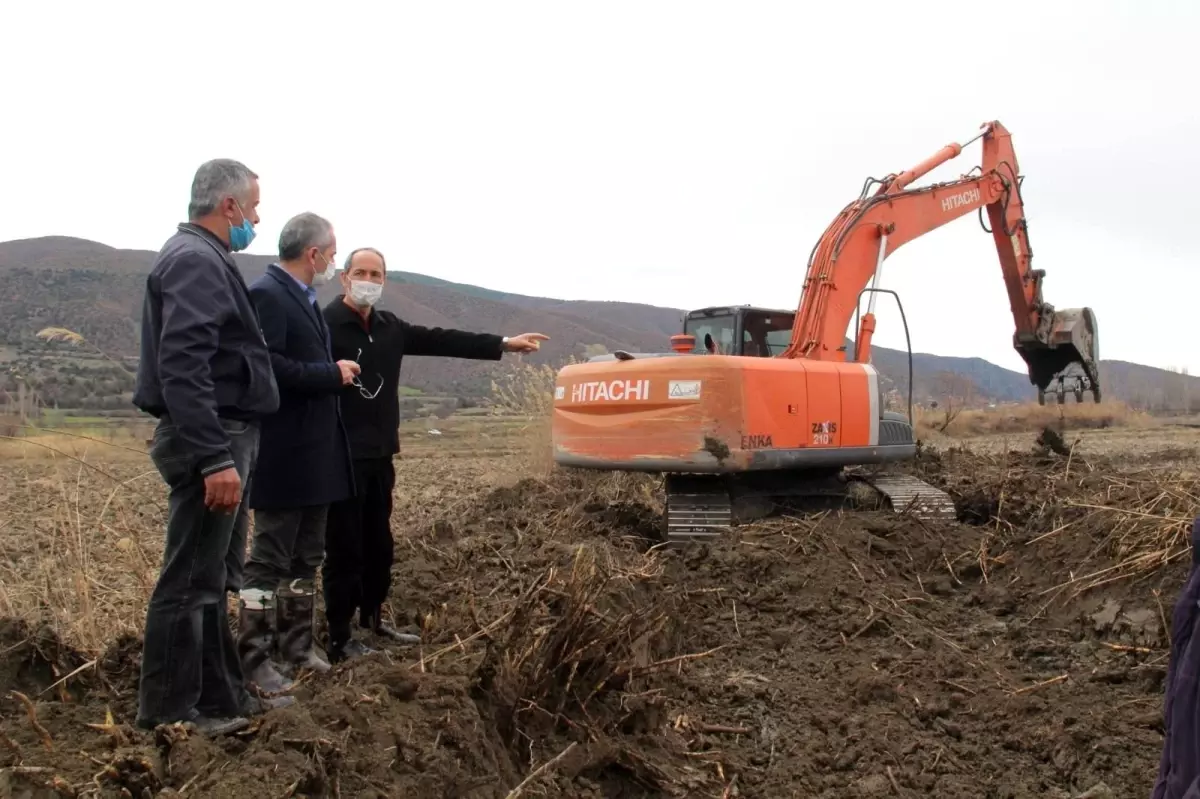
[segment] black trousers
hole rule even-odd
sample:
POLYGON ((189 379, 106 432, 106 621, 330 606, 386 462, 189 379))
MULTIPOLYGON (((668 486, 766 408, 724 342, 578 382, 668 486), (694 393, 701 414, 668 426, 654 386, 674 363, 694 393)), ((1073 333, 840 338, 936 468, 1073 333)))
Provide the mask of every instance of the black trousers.
POLYGON ((332 639, 342 640, 349 635, 349 627, 356 608, 368 614, 381 608, 389 593, 394 552, 390 521, 393 504, 392 494, 395 483, 395 468, 391 457, 354 460, 356 495, 346 500, 330 505, 325 538, 325 557, 322 569, 322 577, 327 619, 332 639))
MULTIPOLYGON (((230 584, 230 564, 240 568, 245 546, 245 526, 238 532, 248 491, 243 491, 242 507, 237 514, 212 513, 204 505, 205 485, 187 446, 169 420, 163 419, 156 428, 149 454, 169 490, 165 546, 160 575, 149 601, 146 618, 139 695, 138 722, 149 724, 189 721, 199 714, 211 716, 238 716, 247 699, 243 675, 226 613, 226 591, 230 584)), ((248 484, 258 453, 259 431, 257 425, 222 419, 221 424, 230 436, 232 455, 244 487, 248 484)))
POLYGON ((274 591, 278 586, 296 581, 296 587, 304 591, 311 591, 316 573, 322 559, 328 505, 318 505, 285 510, 254 510, 255 531, 249 558, 245 564, 243 581, 246 588, 274 591))

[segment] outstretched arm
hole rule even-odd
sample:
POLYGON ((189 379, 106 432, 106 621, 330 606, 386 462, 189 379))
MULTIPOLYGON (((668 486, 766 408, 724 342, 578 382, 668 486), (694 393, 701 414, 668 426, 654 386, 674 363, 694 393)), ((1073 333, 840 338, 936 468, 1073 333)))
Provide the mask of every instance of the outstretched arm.
POLYGON ((499 360, 504 352, 531 352, 540 348, 540 342, 549 339, 541 333, 528 333, 506 339, 498 335, 477 333, 437 327, 431 328, 402 322, 404 333, 404 355, 436 356, 480 360, 499 360))

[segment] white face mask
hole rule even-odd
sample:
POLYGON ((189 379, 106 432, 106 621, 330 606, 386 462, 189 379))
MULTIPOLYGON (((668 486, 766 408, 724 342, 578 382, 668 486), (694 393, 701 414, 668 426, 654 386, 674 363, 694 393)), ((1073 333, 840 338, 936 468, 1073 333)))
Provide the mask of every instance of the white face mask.
POLYGON ((336 269, 335 265, 331 260, 327 265, 326 269, 322 272, 318 272, 314 274, 313 283, 314 286, 322 285, 333 279, 336 269))
POLYGON ((350 290, 349 295, 352 302, 359 307, 368 307, 372 306, 377 302, 381 295, 383 285, 369 281, 357 280, 350 281, 350 290))

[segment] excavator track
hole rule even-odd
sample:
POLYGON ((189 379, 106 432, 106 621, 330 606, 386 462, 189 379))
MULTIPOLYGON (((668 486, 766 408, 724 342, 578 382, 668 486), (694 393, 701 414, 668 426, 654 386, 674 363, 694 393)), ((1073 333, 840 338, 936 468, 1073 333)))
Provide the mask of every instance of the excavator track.
POLYGON ((665 502, 665 538, 668 543, 689 543, 713 540, 732 528, 732 504, 728 492, 720 487, 710 487, 702 483, 685 486, 673 491, 669 480, 665 502))
MULTIPOLYGON (((735 517, 745 510, 736 513, 728 486, 720 478, 694 475, 668 475, 665 487, 664 539, 669 544, 696 543, 715 540, 735 526, 735 517)), ((958 516, 952 499, 947 493, 913 476, 901 474, 852 473, 846 475, 849 481, 860 482, 887 501, 894 512, 929 521, 954 521, 958 516)), ((779 496, 782 501, 803 496, 814 498, 831 496, 830 490, 815 483, 786 493, 792 496, 779 496)), ((739 499, 739 509, 746 499, 739 499)), ((847 496, 844 489, 836 493, 847 496)))
POLYGON ((957 511, 951 497, 945 492, 911 475, 895 474, 857 476, 858 478, 888 499, 896 513, 906 513, 920 519, 930 521, 952 521, 957 519, 957 511))

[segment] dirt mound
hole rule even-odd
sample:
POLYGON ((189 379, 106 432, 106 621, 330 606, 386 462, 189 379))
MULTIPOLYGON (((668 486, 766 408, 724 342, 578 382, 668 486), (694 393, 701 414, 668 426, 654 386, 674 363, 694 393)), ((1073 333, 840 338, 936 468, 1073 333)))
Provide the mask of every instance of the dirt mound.
MULTIPOLYGON (((8 776, 10 790, 54 787, 60 795, 155 796, 166 789, 223 797, 302 796, 495 796, 497 783, 514 783, 517 775, 505 748, 479 713, 467 676, 431 674, 378 656, 332 675, 312 675, 301 686, 298 705, 269 713, 245 732, 216 742, 190 733, 187 727, 160 728, 151 734, 131 727, 136 711, 138 649, 123 640, 69 681, 71 688, 57 695, 45 674, 61 671, 63 662, 46 658, 43 639, 30 636, 22 624, 7 623, 0 631, 0 647, 5 651, 6 685, 13 692, 0 725, 0 766, 17 767, 8 776), (7 680, 17 672, 29 675, 15 683, 7 680)), ((80 656, 58 648, 56 656, 72 663, 80 656)))
POLYGON ((136 708, 137 642, 118 641, 94 662, 15 622, 0 627, 0 687, 23 694, 0 702, 0 766, 23 766, 5 779, 60 786, 60 795, 167 796, 167 790, 212 796, 510 796, 613 797, 1074 797, 1147 795, 1161 748, 1161 707, 1170 607, 1186 573, 1186 531, 1200 492, 1184 475, 1119 469, 1070 450, 984 458, 964 452, 924 453, 913 469, 955 496, 961 522, 939 526, 884 512, 770 519, 740 528, 720 542, 671 551, 652 546, 659 511, 655 480, 563 472, 477 496, 456 515, 408 530, 398 541, 393 593, 395 615, 422 628, 424 646, 380 655, 302 681, 297 707, 271 712, 242 734, 214 743, 176 729, 150 734, 129 729, 136 708))

